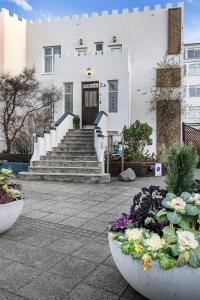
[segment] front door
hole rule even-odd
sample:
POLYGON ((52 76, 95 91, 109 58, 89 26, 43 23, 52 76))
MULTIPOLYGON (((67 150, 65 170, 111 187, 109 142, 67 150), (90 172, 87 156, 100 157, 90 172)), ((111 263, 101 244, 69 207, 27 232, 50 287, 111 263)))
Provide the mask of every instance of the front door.
POLYGON ((99 83, 97 82, 87 82, 82 84, 82 118, 83 126, 86 125, 93 125, 94 122, 97 115, 99 111, 99 83))

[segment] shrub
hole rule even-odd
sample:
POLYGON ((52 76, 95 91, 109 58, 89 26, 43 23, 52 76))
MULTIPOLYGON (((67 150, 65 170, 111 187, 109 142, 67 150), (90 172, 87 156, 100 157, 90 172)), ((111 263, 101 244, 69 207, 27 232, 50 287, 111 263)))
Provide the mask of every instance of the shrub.
POLYGON ((190 144, 188 145, 184 145, 179 148, 174 146, 169 149, 166 153, 166 163, 167 169, 165 182, 167 191, 178 195, 186 191, 191 193, 194 181, 194 169, 196 168, 199 158, 199 156, 194 145, 190 144))
POLYGON ((79 115, 75 115, 77 116, 74 116, 73 120, 73 124, 76 125, 80 125, 80 119, 79 115))
POLYGON ((129 128, 124 127, 123 131, 125 147, 125 159, 130 160, 140 160, 144 159, 149 158, 149 153, 147 150, 145 153, 145 147, 149 145, 152 145, 152 141, 151 137, 150 137, 153 131, 152 127, 147 124, 148 123, 143 123, 138 120, 135 123, 131 124, 129 128))

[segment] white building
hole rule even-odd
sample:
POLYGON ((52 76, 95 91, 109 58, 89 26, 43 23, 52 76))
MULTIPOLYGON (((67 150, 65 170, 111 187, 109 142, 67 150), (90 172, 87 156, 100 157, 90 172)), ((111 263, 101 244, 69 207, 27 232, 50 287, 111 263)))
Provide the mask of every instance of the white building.
POLYGON ((187 123, 200 123, 200 43, 196 43, 194 44, 186 44, 185 47, 184 72, 184 121, 187 123))
MULTIPOLYGON (((55 120, 59 118, 66 110, 81 116, 81 125, 92 125, 99 111, 103 111, 108 114, 106 131, 121 131, 124 125, 128 125, 138 119, 143 122, 149 123, 154 129, 153 137, 154 143, 151 150, 156 152, 156 122, 155 113, 150 113, 149 104, 150 90, 155 84, 157 63, 161 61, 166 54, 180 56, 181 52, 169 52, 169 39, 173 40, 173 32, 169 33, 169 11, 176 12, 176 8, 172 8, 172 4, 167 4, 165 8, 161 8, 158 4, 152 11, 148 6, 142 11, 136 8, 131 11, 124 9, 120 14, 116 9, 110 14, 105 11, 100 15, 94 13, 90 16, 84 14, 80 17, 76 16, 33 22, 19 19, 16 15, 10 16, 8 10, 2 9, 0 13, 0 72, 8 72, 17 73, 25 67, 35 67, 38 80, 45 86, 53 84, 62 89, 63 95, 63 101, 56 106, 55 113, 55 120)), ((183 28, 183 9, 181 9, 182 18, 178 20, 183 28)), ((183 4, 181 3, 177 6, 183 8, 183 4)))

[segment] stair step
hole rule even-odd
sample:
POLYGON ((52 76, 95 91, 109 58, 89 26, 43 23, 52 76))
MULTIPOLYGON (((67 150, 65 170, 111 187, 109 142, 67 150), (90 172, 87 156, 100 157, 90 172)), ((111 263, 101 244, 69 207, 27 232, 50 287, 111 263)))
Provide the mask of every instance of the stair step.
POLYGON ((88 132, 93 133, 94 131, 94 129, 69 129, 68 133, 69 132, 74 132, 78 133, 79 132, 83 133, 88 132))
POLYGON ((65 157, 66 155, 69 156, 92 156, 96 154, 95 151, 80 151, 82 150, 78 151, 63 151, 55 150, 57 151, 47 152, 47 155, 48 157, 52 155, 55 156, 53 155, 65 157))
POLYGON ((54 147, 52 150, 52 152, 66 152, 64 153, 71 152, 75 152, 79 153, 86 152, 94 152, 95 154, 95 150, 94 147, 86 147, 83 145, 81 146, 62 146, 54 147))
POLYGON ((93 167, 61 167, 43 166, 44 167, 39 166, 35 167, 35 166, 33 167, 29 167, 29 171, 32 173, 68 173, 72 174, 76 173, 81 174, 101 174, 102 169, 101 168, 93 167))
POLYGON ((50 174, 42 173, 41 173, 19 172, 21 173, 18 174, 19 179, 26 180, 31 180, 35 181, 40 180, 40 181, 44 180, 47 181, 62 182, 81 183, 106 183, 110 182, 110 174, 80 174, 52 173, 48 173, 50 174))
POLYGON ((101 163, 97 161, 76 161, 58 160, 43 160, 39 161, 35 161, 31 164, 34 166, 41 167, 47 166, 52 167, 101 167, 101 163))
POLYGON ((87 142, 71 141, 63 141, 57 146, 60 147, 77 147, 81 148, 79 147, 90 148, 94 148, 94 143, 92 142, 87 142))
POLYGON ((60 156, 53 154, 50 156, 51 155, 47 156, 42 156, 41 158, 42 162, 44 160, 50 160, 54 161, 58 160, 69 161, 97 161, 96 155, 80 156, 74 156, 70 155, 60 156))

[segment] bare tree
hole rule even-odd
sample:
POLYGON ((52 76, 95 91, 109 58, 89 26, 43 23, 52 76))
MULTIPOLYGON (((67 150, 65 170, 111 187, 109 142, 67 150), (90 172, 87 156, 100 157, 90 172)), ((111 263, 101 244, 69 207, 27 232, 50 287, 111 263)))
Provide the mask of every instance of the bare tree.
POLYGON ((8 73, 0 75, 0 127, 3 132, 6 145, 6 152, 10 152, 16 137, 22 129, 28 116, 33 113, 53 105, 61 99, 61 91, 53 86, 49 88, 42 88, 38 82, 35 77, 35 71, 32 67, 32 69, 24 69, 24 71, 18 75, 12 76, 8 73))

